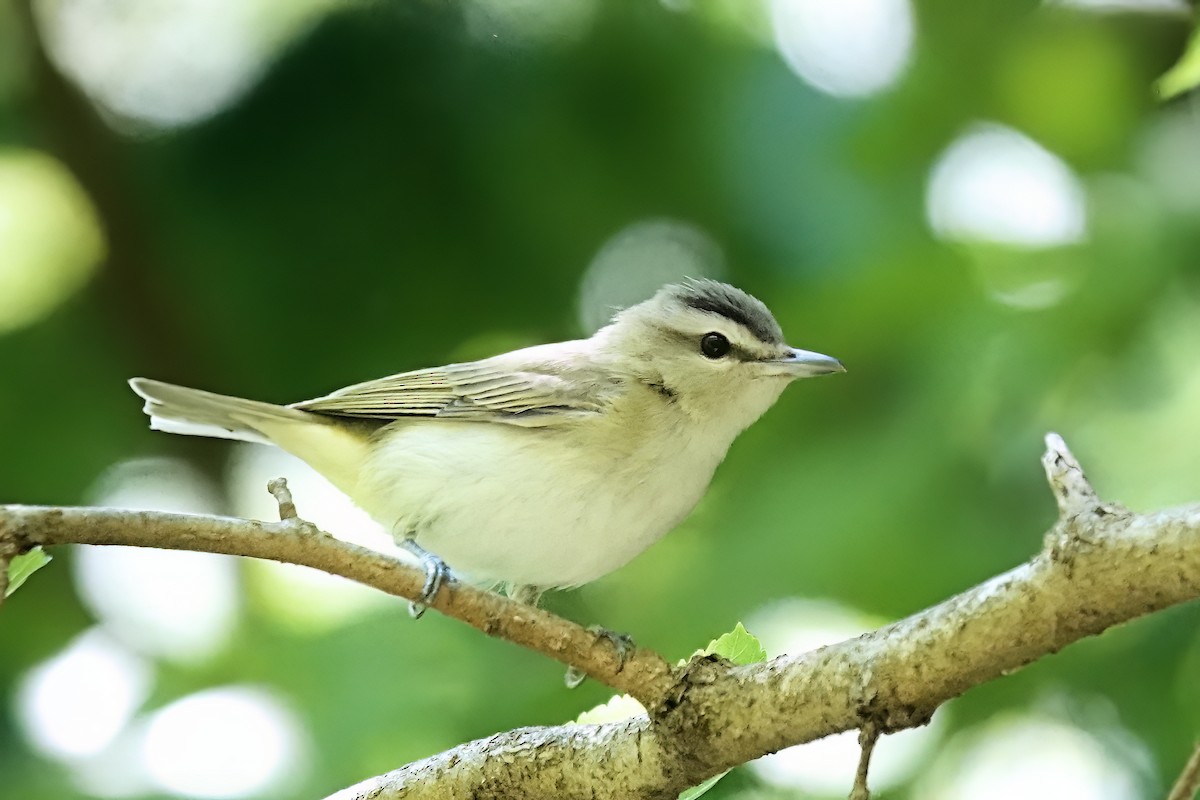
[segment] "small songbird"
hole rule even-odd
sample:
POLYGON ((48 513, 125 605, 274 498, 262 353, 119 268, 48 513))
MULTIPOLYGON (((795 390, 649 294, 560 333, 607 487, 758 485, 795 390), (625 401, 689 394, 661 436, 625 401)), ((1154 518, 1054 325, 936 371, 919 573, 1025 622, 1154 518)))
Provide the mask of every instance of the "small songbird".
POLYGON ((793 379, 845 371, 835 358, 786 346, 779 325, 764 303, 736 288, 713 280, 691 280, 662 288, 652 298, 619 312, 590 338, 529 347, 478 361, 412 371, 354 385, 322 397, 285 406, 225 396, 140 378, 130 380, 156 430, 272 444, 300 458, 338 487, 422 560, 427 575, 423 600, 429 602, 449 573, 480 584, 505 585, 510 595, 534 604, 545 589, 581 586, 622 566, 674 528, 699 501, 736 436, 760 417, 793 379))

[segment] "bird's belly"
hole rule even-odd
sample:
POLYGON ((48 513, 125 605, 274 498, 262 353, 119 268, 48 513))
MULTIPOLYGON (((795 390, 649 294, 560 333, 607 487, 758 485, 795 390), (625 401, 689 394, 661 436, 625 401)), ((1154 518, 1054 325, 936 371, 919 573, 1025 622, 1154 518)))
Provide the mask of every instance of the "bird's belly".
POLYGON ((418 542, 470 580, 561 587, 581 585, 619 568, 663 536, 687 514, 703 494, 714 469, 667 447, 633 455, 578 445, 578 439, 558 436, 556 431, 511 429, 496 425, 448 425, 434 423, 411 426, 377 450, 357 501, 399 538, 414 534, 418 542))

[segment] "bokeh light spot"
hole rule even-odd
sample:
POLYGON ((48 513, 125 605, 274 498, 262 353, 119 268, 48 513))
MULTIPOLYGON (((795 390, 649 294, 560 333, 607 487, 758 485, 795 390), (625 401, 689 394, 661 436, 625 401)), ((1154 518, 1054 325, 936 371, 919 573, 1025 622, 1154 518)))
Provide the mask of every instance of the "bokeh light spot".
POLYGON ((277 621, 300 633, 319 634, 358 618, 375 609, 399 608, 396 599, 377 590, 344 578, 311 568, 265 560, 255 560, 247 564, 248 574, 247 578, 253 601, 277 621))
POLYGON ((33 669, 16 687, 17 717, 29 740, 39 751, 51 757, 71 760, 98 754, 111 744, 125 727, 148 693, 153 675, 150 666, 99 629, 93 628, 75 639, 61 652, 33 669))
MULTIPOLYGON (((956 800, 961 797, 976 800, 1048 800, 1065 797, 1075 800, 1135 800, 1140 797, 1134 773, 1097 738, 1089 732, 1065 723, 1030 715, 1007 715, 955 738, 922 781, 926 788, 918 794, 930 800, 956 800)), ((1130 753, 1130 762, 1139 755, 1130 753)))
MULTIPOLYGON (((281 476, 286 478, 298 504, 298 511, 306 519, 339 538, 408 560, 411 556, 396 546, 392 537, 344 494, 302 461, 276 448, 253 444, 240 444, 235 450, 227 478, 228 490, 237 516, 267 520, 278 519, 277 505, 265 488, 268 481, 281 476)), ((279 622, 299 632, 318 633, 348 622, 376 609, 396 606, 394 599, 376 590, 334 575, 300 566, 269 561, 253 561, 246 566, 253 601, 279 622)))
POLYGON ((1063 161, 1017 131, 993 123, 974 126, 942 154, 931 172, 926 201, 927 216, 933 229, 944 238, 956 241, 978 241, 1034 248, 1076 243, 1086 236, 1086 198, 1080 181, 1063 161))
POLYGON ((227 477, 227 486, 235 514, 240 517, 272 521, 278 519, 278 505, 266 489, 269 480, 284 476, 295 497, 300 515, 337 537, 384 553, 395 555, 404 553, 384 528, 327 480, 301 460, 277 448, 264 445, 241 443, 236 446, 227 477))
POLYGON ((298 780, 302 761, 302 728, 292 712, 271 694, 258 688, 233 686, 208 690, 191 695, 166 706, 151 716, 145 730, 142 750, 143 768, 160 789, 179 796, 209 798, 239 798, 261 793, 270 787, 272 796, 283 795, 278 784, 281 780, 298 780))
POLYGON ((913 12, 909 0, 770 0, 769 10, 777 48, 791 69, 802 79, 819 90, 832 95, 854 97, 867 96, 883 90, 895 83, 903 73, 911 57, 915 36, 913 12))
POLYGON ((49 156, 29 150, 0 149, 0 333, 33 323, 51 311, 84 285, 104 256, 105 244, 97 216, 87 196, 62 164, 49 156))
POLYGON ((715 241, 700 228, 685 222, 668 219, 652 219, 635 223, 621 230, 605 243, 589 265, 580 285, 578 309, 581 327, 589 334, 607 323, 615 311, 646 299, 664 285, 690 277, 723 278, 725 271, 724 255, 715 241))
POLYGON ((926 208, 929 224, 941 238, 963 245, 990 296, 1002 304, 1025 310, 1045 309, 1061 301, 1082 282, 1087 262, 1079 247, 1088 238, 1087 199, 1082 182, 1062 160, 1016 130, 993 124, 975 125, 946 149, 933 168, 927 189, 926 208))
MULTIPOLYGON (((769 654, 797 654, 855 637, 881 626, 884 621, 853 608, 833 601, 793 598, 772 603, 750 614, 745 625, 755 633, 769 654)), ((823 795, 838 795, 846 792, 856 767, 860 751, 856 733, 852 731, 783 750, 752 762, 751 770, 768 784, 823 795)), ((879 741, 871 765, 871 787, 877 790, 887 790, 910 778, 921 765, 940 738, 946 723, 946 712, 942 708, 929 725, 882 737, 879 741)))
POLYGON ((54 62, 106 112, 117 127, 131 132, 150 133, 200 121, 232 105, 259 79, 276 52, 322 13, 344 0, 291 0, 285 4, 247 0, 173 0, 169 3, 147 2, 112 3, 107 0, 36 0, 35 10, 40 33, 54 62))
MULTIPOLYGON (((74 575, 82 600, 115 636, 144 652, 183 661, 197 661, 208 657, 223 647, 233 630, 239 605, 236 566, 232 557, 212 554, 130 547, 80 548, 75 552, 74 575)), ((95 504, 110 507, 157 510, 184 513, 218 513, 220 509, 213 490, 203 477, 184 462, 168 459, 138 459, 119 464, 103 476, 91 493, 95 504)))

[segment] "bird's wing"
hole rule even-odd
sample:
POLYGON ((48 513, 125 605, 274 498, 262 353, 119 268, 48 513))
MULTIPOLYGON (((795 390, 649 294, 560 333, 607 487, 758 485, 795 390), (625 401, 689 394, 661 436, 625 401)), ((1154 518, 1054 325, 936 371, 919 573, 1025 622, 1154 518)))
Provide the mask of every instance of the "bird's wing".
POLYGON ((347 387, 326 396, 294 404, 292 408, 329 415, 387 420, 409 417, 486 421, 538 427, 555 424, 601 411, 616 391, 617 381, 604 380, 596 371, 575 369, 556 363, 513 364, 514 359, 503 357, 403 373, 347 387))

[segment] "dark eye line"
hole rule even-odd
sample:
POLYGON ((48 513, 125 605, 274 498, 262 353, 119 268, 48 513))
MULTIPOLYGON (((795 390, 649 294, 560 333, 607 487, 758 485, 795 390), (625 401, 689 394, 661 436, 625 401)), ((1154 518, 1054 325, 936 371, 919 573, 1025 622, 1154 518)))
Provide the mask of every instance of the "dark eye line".
POLYGON ((763 357, 759 354, 753 352, 737 344, 733 344, 728 357, 745 362, 755 362, 762 361, 763 357))
MULTIPOLYGON (((737 343, 730 340, 730 350, 723 358, 715 359, 707 359, 713 361, 727 361, 733 359, 745 362, 758 362, 770 357, 752 351, 737 343)), ((657 326, 660 331, 678 340, 681 345, 689 348, 701 355, 697 345, 699 338, 693 333, 684 332, 674 328, 665 326, 657 326)), ((700 334, 701 337, 707 333, 721 333, 711 330, 700 334)))

